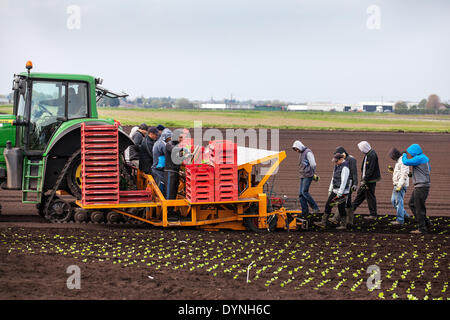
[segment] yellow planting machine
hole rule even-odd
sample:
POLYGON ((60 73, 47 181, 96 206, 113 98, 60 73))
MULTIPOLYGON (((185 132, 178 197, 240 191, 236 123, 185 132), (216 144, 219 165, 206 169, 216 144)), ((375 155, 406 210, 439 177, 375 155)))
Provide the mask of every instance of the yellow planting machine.
POLYGON ((134 167, 132 176, 135 182, 134 190, 119 190, 120 158, 116 142, 118 125, 87 125, 82 125, 82 199, 75 202, 79 207, 75 212, 74 217, 77 222, 89 219, 96 222, 102 216, 109 215, 108 221, 115 216, 130 218, 159 227, 194 227, 210 230, 226 229, 259 231, 264 230, 272 231, 278 228, 293 230, 306 227, 306 221, 297 216, 301 210, 288 210, 280 205, 275 206, 264 191, 264 186, 286 156, 284 151, 278 152, 237 146, 237 160, 235 164, 237 172, 237 196, 233 199, 225 199, 197 202, 186 195, 190 181, 183 165, 180 175, 180 182, 177 199, 166 199, 152 176, 144 173, 134 167), (168 221, 168 209, 172 209, 180 215, 180 221, 168 221), (265 174, 257 175, 257 169, 265 165, 265 174))

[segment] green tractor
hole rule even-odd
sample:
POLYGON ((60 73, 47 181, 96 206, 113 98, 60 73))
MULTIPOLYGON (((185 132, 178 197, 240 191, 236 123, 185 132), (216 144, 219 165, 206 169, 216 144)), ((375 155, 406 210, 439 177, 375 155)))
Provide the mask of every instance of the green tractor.
MULTIPOLYGON (((81 124, 86 121, 95 124, 115 124, 115 119, 98 119, 96 103, 104 96, 111 98, 125 97, 128 95, 114 93, 102 87, 102 79, 86 75, 39 73, 31 73, 32 63, 28 61, 26 67, 27 71, 14 76, 13 85, 14 94, 13 115, 0 115, 0 181, 2 189, 22 190, 22 203, 36 203, 40 215, 53 223, 71 220, 73 204, 63 198, 60 194, 67 194, 79 199, 81 195, 81 124)), ((119 148, 120 154, 133 143, 126 133, 119 126, 119 148)))

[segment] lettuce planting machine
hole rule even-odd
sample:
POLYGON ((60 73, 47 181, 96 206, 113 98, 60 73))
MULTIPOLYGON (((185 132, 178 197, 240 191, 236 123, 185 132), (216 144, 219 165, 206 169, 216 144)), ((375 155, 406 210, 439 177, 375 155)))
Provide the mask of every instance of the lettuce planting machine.
POLYGON ((298 217, 300 210, 288 210, 281 205, 278 198, 274 200, 264 192, 264 186, 286 156, 284 151, 280 152, 241 147, 229 141, 212 141, 206 148, 190 146, 184 141, 184 151, 190 152, 195 150, 201 152, 201 163, 191 163, 184 161, 180 170, 180 182, 176 199, 167 199, 151 175, 146 174, 133 167, 131 173, 132 187, 123 181, 120 168, 123 166, 118 147, 118 124, 110 125, 99 125, 86 123, 81 126, 81 174, 82 178, 81 199, 77 200, 73 215, 78 222, 91 220, 98 223, 103 219, 110 221, 118 221, 122 219, 132 219, 158 227, 195 227, 210 230, 224 229, 261 231, 266 230, 272 231, 278 228, 293 230, 305 227, 305 221, 298 217), (168 221, 168 211, 175 211, 180 219, 176 221, 168 221), (265 169, 264 174, 257 174, 261 169, 265 169))

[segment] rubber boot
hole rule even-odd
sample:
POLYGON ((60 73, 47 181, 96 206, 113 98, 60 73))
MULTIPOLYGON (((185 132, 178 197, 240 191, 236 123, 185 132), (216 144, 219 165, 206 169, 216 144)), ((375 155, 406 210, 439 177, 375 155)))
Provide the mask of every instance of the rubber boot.
POLYGON ((345 230, 347 227, 347 219, 345 218, 343 219, 341 219, 340 224, 336 229, 339 230, 345 230))
POLYGON ((353 226, 354 218, 354 211, 352 207, 348 208, 346 208, 347 217, 346 218, 347 226, 353 226))
POLYGON ((336 225, 340 223, 341 219, 339 212, 337 211, 328 221, 331 223, 336 225))
POLYGON ((325 228, 330 214, 323 213, 322 217, 320 222, 314 222, 314 224, 320 227, 325 228))

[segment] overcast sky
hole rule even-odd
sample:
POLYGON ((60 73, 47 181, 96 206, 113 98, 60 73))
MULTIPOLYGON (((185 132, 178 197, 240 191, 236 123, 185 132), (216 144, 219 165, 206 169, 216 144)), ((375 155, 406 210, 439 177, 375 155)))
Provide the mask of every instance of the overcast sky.
POLYGON ((35 72, 78 73, 104 78, 104 86, 113 90, 123 90, 131 95, 185 97, 190 99, 229 98, 231 94, 238 99, 276 99, 300 102, 311 101, 355 102, 373 100, 404 100, 417 101, 435 92, 444 100, 450 100, 450 0, 385 0, 246 0, 148 0, 144 1, 42 0, 0 0, 0 93, 10 92, 13 73, 23 72, 26 60, 33 60, 35 72), (76 10, 67 12, 70 5, 75 5, 81 11, 78 20, 76 10))

